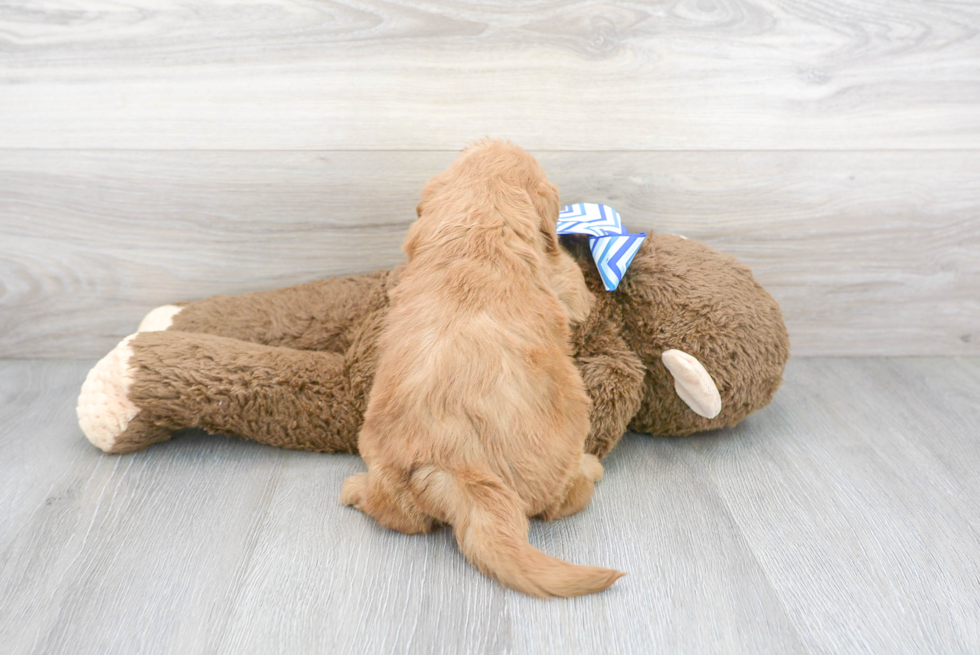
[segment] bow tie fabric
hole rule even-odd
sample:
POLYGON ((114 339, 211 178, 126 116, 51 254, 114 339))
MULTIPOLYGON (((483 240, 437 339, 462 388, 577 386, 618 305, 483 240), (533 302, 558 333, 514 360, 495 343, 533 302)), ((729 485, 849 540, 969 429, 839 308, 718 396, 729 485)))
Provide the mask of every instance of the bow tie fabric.
POLYGON ((610 292, 617 288, 645 237, 645 233, 630 234, 623 226, 620 214, 613 208, 607 205, 594 203, 577 203, 563 208, 559 214, 557 228, 557 234, 584 234, 589 236, 591 252, 606 290, 610 292))

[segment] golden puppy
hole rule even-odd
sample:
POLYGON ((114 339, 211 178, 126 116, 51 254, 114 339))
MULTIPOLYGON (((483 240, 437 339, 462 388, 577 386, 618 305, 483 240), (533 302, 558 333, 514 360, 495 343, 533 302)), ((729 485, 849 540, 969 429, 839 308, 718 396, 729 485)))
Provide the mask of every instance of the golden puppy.
POLYGON ((623 574, 613 570, 575 565, 546 555, 527 543, 528 515, 552 519, 576 513, 585 507, 603 470, 596 457, 582 453, 589 426, 589 401, 569 353, 569 319, 581 320, 588 314, 592 300, 579 269, 557 243, 558 195, 535 160, 516 145, 487 140, 471 147, 446 171, 426 184, 415 221, 403 245, 409 261, 391 298, 391 307, 380 342, 379 363, 358 445, 368 470, 345 481, 341 498, 388 527, 407 533, 427 532, 441 523, 452 524, 461 550, 472 563, 507 586, 535 596, 574 596, 604 590, 623 574))

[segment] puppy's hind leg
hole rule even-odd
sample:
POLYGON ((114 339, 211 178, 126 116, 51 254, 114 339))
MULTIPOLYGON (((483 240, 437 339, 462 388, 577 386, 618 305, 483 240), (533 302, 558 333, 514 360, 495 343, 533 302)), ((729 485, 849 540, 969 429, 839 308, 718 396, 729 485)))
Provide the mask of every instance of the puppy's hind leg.
POLYGON ((380 524, 388 528, 408 534, 430 532, 438 526, 436 520, 420 512, 416 506, 413 498, 404 486, 398 483, 402 477, 381 469, 369 469, 369 472, 363 472, 347 478, 342 488, 340 500, 343 504, 355 507, 372 517, 380 524))
POLYGON ((586 507, 593 495, 595 482, 602 478, 604 470, 597 457, 591 454, 583 453, 581 457, 578 470, 574 473, 563 497, 559 502, 540 513, 537 517, 546 520, 554 520, 566 517, 577 513, 586 507))

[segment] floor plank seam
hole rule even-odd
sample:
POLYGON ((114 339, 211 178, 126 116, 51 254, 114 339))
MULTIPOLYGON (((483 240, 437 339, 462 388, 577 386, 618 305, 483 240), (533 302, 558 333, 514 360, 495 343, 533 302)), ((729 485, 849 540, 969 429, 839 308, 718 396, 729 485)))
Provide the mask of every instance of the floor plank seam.
POLYGON ((766 581, 773 596, 779 601, 779 605, 792 628, 794 636, 809 655, 816 652, 806 641, 785 599, 773 581, 755 546, 748 538, 742 525, 732 507, 729 499, 720 486, 714 472, 703 456, 700 448, 694 448, 695 453, 707 472, 717 495, 723 504, 733 525, 737 527, 740 540, 751 555, 753 560, 766 581))
MULTIPOLYGON (((238 565, 233 576, 233 589, 230 595, 230 607, 237 607, 241 599, 250 572, 257 547, 272 515, 272 508, 277 491, 281 483, 285 466, 286 456, 282 451, 276 451, 277 461, 273 474, 262 497, 263 506, 260 517, 253 522, 247 548, 247 552, 238 565)), ((230 637, 231 612, 225 612, 216 647, 211 651, 217 653, 225 652, 225 647, 230 637)))

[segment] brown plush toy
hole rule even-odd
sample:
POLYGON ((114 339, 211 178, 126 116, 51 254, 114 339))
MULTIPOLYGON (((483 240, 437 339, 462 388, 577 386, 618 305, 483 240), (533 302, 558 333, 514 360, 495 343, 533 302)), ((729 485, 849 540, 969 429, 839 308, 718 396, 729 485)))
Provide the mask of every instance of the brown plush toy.
MULTIPOLYGON (((78 400, 78 418, 87 439, 107 453, 130 453, 167 439, 178 429, 195 427, 282 447, 327 452, 357 453, 357 439, 375 370, 377 341, 388 306, 388 292, 398 281, 400 266, 391 271, 314 281, 287 288, 160 307, 146 315, 137 333, 123 340, 89 372, 78 400)), ((591 257, 586 237, 562 237, 562 241, 581 266, 596 301, 591 315, 573 331, 574 356, 592 401, 588 451, 604 458, 627 429, 666 437, 731 426, 769 403, 780 383, 790 344, 779 306, 740 262, 697 242, 666 234, 649 234, 616 291, 606 292, 591 257)))

